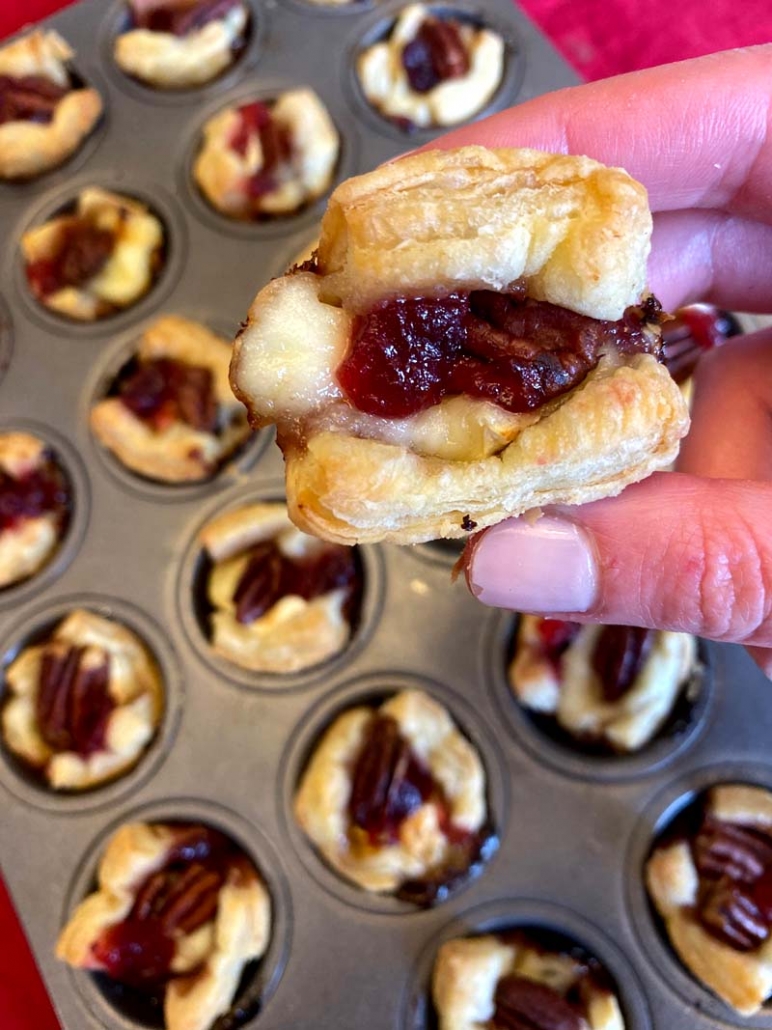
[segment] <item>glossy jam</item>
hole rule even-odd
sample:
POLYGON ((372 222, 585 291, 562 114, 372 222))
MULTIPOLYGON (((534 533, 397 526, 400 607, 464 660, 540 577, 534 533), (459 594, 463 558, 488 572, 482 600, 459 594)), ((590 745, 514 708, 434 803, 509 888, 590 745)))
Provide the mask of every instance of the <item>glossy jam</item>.
POLYGON ((465 75, 469 69, 469 58, 461 34, 459 26, 453 21, 443 21, 436 19, 426 19, 422 23, 416 35, 403 49, 401 59, 411 87, 416 92, 425 93, 444 81, 465 75))
POLYGON ((29 121, 40 124, 48 124, 53 119, 57 104, 70 91, 68 86, 63 87, 42 76, 26 76, 17 78, 6 75, 0 75, 0 124, 15 121, 29 121))
POLYGON ((15 478, 0 470, 0 532, 15 528, 23 519, 34 518, 50 513, 55 513, 63 524, 69 502, 69 493, 64 475, 52 460, 41 467, 19 478, 15 478))
POLYGON ((544 618, 538 621, 537 630, 540 642, 544 653, 556 671, 560 672, 562 656, 576 638, 581 628, 580 624, 563 620, 544 618))
POLYGON ((101 664, 84 666, 85 647, 64 647, 54 644, 44 650, 41 662, 36 700, 36 713, 38 729, 45 742, 56 752, 73 752, 84 758, 104 749, 108 720, 116 703, 108 691, 110 661, 106 653, 101 664))
POLYGON ((100 273, 114 251, 116 239, 113 233, 98 227, 85 220, 73 218, 61 232, 58 251, 53 257, 29 263, 26 269, 27 279, 34 293, 39 297, 44 298, 66 287, 79 288, 87 284, 100 273))
POLYGON ((157 6, 145 11, 135 11, 133 19, 134 27, 156 32, 170 33, 182 37, 200 29, 211 22, 226 17, 229 12, 240 5, 241 0, 199 0, 193 3, 180 3, 173 0, 165 6, 157 6))
POLYGON ((527 412, 575 387, 597 363, 604 347, 612 345, 625 354, 643 351, 659 354, 658 338, 643 330, 646 322, 660 318, 659 305, 653 300, 643 308, 629 308, 618 322, 598 321, 553 305, 525 299, 521 282, 505 295, 487 291, 452 294, 443 298, 401 298, 383 303, 355 318, 350 349, 336 371, 338 382, 351 403, 362 412, 393 418, 408 417, 440 402, 445 396, 462 395, 489 400, 512 412, 527 412))
POLYGON ((248 179, 246 185, 247 191, 251 197, 257 198, 277 188, 279 184, 277 173, 281 166, 285 165, 292 157, 292 144, 291 133, 273 118, 269 106, 260 102, 254 102, 238 108, 239 121, 229 143, 230 148, 240 156, 244 157, 252 140, 259 140, 262 157, 262 164, 259 170, 248 179))
POLYGON ((283 597, 293 595, 309 600, 338 589, 354 592, 357 579, 357 565, 352 549, 332 544, 317 553, 301 559, 289 558, 282 554, 273 541, 265 541, 252 549, 248 563, 237 585, 233 600, 236 606, 236 619, 243 624, 249 624, 263 615, 283 597))
POLYGON ((216 432, 218 409, 214 388, 214 379, 210 369, 186 364, 169 358, 159 358, 136 363, 136 367, 120 380, 117 393, 121 401, 134 415, 157 431, 162 431, 173 423, 181 421, 201 432, 216 432))

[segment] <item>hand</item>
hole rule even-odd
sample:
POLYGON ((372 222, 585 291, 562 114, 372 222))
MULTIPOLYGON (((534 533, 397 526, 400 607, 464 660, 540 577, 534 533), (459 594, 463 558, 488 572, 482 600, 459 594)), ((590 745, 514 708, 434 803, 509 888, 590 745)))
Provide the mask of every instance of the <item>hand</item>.
MULTIPOLYGON (((473 592, 486 604, 584 621, 646 626, 686 631, 715 640, 743 643, 769 676, 772 669, 772 329, 734 340, 701 358, 696 378, 692 429, 681 450, 677 472, 657 474, 614 497, 582 506, 551 509, 540 520, 513 519, 485 531, 471 544, 466 576, 473 592)), ((543 96, 444 137, 436 145, 525 146, 588 155, 608 165, 620 165, 648 187, 655 225, 649 273, 651 289, 668 310, 698 298, 734 311, 772 311, 772 46, 766 45, 653 69, 543 96)))

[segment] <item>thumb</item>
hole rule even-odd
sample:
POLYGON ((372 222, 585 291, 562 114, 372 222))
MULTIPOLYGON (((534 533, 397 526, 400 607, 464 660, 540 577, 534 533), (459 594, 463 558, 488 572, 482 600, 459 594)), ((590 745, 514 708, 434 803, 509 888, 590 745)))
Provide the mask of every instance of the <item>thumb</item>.
MULTIPOLYGON (((576 507, 555 508, 538 520, 513 519, 485 531, 470 546, 466 569, 469 588, 485 604, 531 613, 558 615, 576 620, 679 630, 715 640, 737 642, 763 648, 772 647, 772 484, 742 480, 708 479, 668 471, 626 489, 620 496, 576 507)), ((754 655, 768 674, 772 669, 771 653, 754 655)))

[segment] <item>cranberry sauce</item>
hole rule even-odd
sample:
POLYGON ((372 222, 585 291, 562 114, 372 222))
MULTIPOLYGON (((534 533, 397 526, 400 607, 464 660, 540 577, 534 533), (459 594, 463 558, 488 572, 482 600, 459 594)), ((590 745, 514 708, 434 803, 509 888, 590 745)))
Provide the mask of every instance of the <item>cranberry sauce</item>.
POLYGON ((120 400, 134 415, 157 431, 162 431, 174 422, 181 421, 201 432, 213 433, 217 431, 218 409, 211 369, 186 364, 169 358, 157 358, 138 362, 119 382, 117 390, 120 400))
POLYGON ((116 704, 108 690, 110 663, 109 654, 104 654, 99 664, 86 666, 84 659, 87 649, 54 642, 44 649, 41 662, 36 700, 36 715, 39 732, 47 744, 56 752, 74 752, 84 758, 104 749, 107 721, 116 704))
POLYGON ((401 59, 411 87, 415 92, 426 93, 443 81, 464 76, 469 71, 469 57, 457 22, 430 18, 423 21, 415 37, 403 48, 401 59))
POLYGON ((284 596, 293 595, 309 600, 337 589, 344 589, 352 596, 356 591, 358 576, 357 560, 352 549, 337 545, 330 545, 308 557, 300 558, 287 558, 272 540, 257 545, 251 550, 249 560, 236 587, 233 599, 236 606, 236 619, 243 624, 251 623, 263 615, 284 596))
POLYGON ((16 121, 29 121, 41 124, 49 124, 53 118, 57 104, 70 90, 70 86, 60 86, 44 76, 29 75, 17 78, 6 75, 0 75, 0 124, 16 121))
POLYGON ((494 1000, 495 1007, 490 1026, 496 1030, 585 1030, 588 1024, 585 1019, 586 1008, 583 1012, 550 986, 512 974, 501 978, 496 985, 494 1000))
POLYGON ((394 418, 407 417, 438 403, 445 396, 458 394, 489 400, 512 412, 528 412, 575 387, 597 363, 604 348, 612 345, 624 353, 647 352, 659 355, 659 339, 645 330, 646 323, 658 323, 662 309, 652 297, 641 307, 630 307, 617 322, 595 320, 550 304, 526 299, 521 280, 506 294, 484 291, 452 294, 442 299, 422 297, 390 300, 355 318, 351 348, 336 372, 339 384, 353 405, 365 413, 394 418))
POLYGON ((544 618, 538 621, 537 630, 540 644, 545 657, 549 660, 558 676, 561 670, 561 658, 576 638, 581 628, 580 624, 563 620, 544 618))
POLYGON ((278 170, 291 159, 293 150, 291 133, 273 118, 269 106, 260 102, 254 102, 238 108, 239 121, 229 143, 230 148, 240 156, 244 157, 251 141, 258 139, 262 154, 262 163, 260 169, 251 176, 247 183, 247 191, 251 197, 257 198, 275 189, 279 185, 278 170))
POLYGON ((170 33, 179 37, 183 37, 202 28, 213 21, 225 18, 229 12, 241 4, 241 0, 195 0, 191 3, 178 0, 172 0, 168 3, 143 10, 142 5, 134 4, 133 27, 156 32, 170 33))
POLYGON ((695 304, 682 307, 676 311, 673 318, 662 326, 662 349, 664 362, 676 382, 683 383, 693 374, 700 357, 704 352, 720 345, 730 336, 736 335, 742 331, 733 316, 708 304, 695 304))
POLYGON ((632 686, 642 669, 651 651, 655 637, 655 631, 636 627, 604 626, 596 641, 591 660, 593 668, 600 680, 606 701, 613 702, 620 700, 632 686))
POLYGON ((14 528, 25 519, 34 518, 51 513, 56 514, 60 530, 66 521, 70 498, 67 481, 63 473, 53 460, 47 460, 45 464, 16 479, 0 469, 0 532, 14 528))
POLYGON ((125 919, 104 931, 93 947, 93 955, 100 967, 113 979, 134 987, 152 991, 171 978, 176 936, 192 933, 216 916, 220 890, 230 870, 245 864, 246 860, 236 845, 221 833, 206 827, 180 825, 177 837, 162 868, 148 876, 137 888, 132 908, 125 919))
POLYGON ((85 219, 72 218, 61 233, 58 251, 53 257, 29 263, 26 269, 27 278, 34 293, 39 297, 44 298, 66 287, 79 288, 85 285, 99 274, 111 256, 117 239, 112 232, 98 227, 85 219))

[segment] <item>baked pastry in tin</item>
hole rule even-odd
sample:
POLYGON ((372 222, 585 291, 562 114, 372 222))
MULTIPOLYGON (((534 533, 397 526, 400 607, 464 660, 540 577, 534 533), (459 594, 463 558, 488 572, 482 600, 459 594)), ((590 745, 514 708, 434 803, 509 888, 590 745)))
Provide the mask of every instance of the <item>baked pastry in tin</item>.
POLYGON ((261 876, 239 846, 219 830, 203 825, 184 823, 137 822, 122 825, 109 840, 98 869, 98 889, 78 906, 59 936, 56 957, 74 967, 105 974, 112 979, 162 1001, 164 1026, 169 1030, 206 1030, 231 1008, 245 967, 265 954, 271 934, 271 900, 261 876))
POLYGON ((103 109, 102 101, 98 91, 79 83, 71 75, 68 65, 74 55, 69 45, 54 31, 37 30, 0 47, 0 179, 24 179, 34 177, 57 167, 73 154, 96 126, 103 109))
POLYGON ((418 690, 405 690, 376 705, 358 704, 339 715, 319 739, 303 772, 294 803, 295 819, 334 871, 368 892, 390 894, 426 906, 442 900, 486 858, 494 842, 487 802, 485 769, 475 748, 459 730, 448 712, 439 702, 418 690))
POLYGON ((348 644, 357 617, 361 596, 361 573, 355 552, 340 545, 327 543, 301 532, 290 522, 284 503, 256 502, 228 511, 206 524, 199 537, 212 563, 206 578, 206 593, 211 609, 209 620, 213 652, 243 668, 259 672, 292 673, 314 666, 341 652, 348 644))
POLYGON ((172 483, 196 482, 210 478, 250 435, 244 407, 233 395, 227 379, 232 345, 199 322, 177 316, 162 316, 144 331, 133 359, 120 373, 108 396, 91 408, 90 425, 97 439, 133 471, 154 480, 172 483))
POLYGON ((508 677, 515 696, 528 710, 555 717, 558 726, 582 744, 603 745, 616 752, 629 753, 644 747, 661 729, 697 671, 697 640, 689 634, 632 627, 587 625, 528 615, 520 616, 508 677))
POLYGON ((581 949, 554 950, 522 930, 451 939, 439 949, 432 976, 432 995, 438 1018, 438 1030, 554 1030, 625 1030, 625 1021, 610 978, 598 961, 582 953, 581 949))
POLYGON ((504 40, 496 32, 444 11, 437 13, 427 5, 416 3, 406 7, 399 13, 388 37, 367 47, 357 58, 356 71, 365 97, 378 112, 406 132, 419 128, 450 126, 474 117, 486 106, 495 94, 503 77, 505 58, 504 40))
POLYGON ((21 246, 26 265, 26 276, 31 291, 40 303, 56 313, 77 321, 92 322, 109 316, 136 303, 151 287, 162 263, 165 234, 161 221, 138 200, 110 192, 99 187, 86 187, 79 193, 73 210, 56 215, 49 220, 26 231, 21 238, 21 246))
POLYGON ((340 144, 338 132, 320 98, 308 87, 283 92, 273 101, 257 101, 225 108, 204 125, 202 145, 193 165, 194 178, 204 197, 217 211, 231 218, 245 220, 265 218, 292 214, 322 196, 330 186, 338 159, 340 144))
POLYGON ((6 700, 2 710, 3 738, 8 749, 56 790, 80 790, 96 787, 128 771, 135 765, 153 739, 164 711, 163 683, 157 664, 143 642, 127 626, 84 609, 76 609, 63 619, 47 638, 23 648, 5 670, 6 700))
POLYGON ((69 523, 71 500, 69 484, 62 470, 44 441, 28 433, 11 431, 0 434, 0 589, 11 586, 27 579, 42 569, 55 554, 69 523))
POLYGON ((160 89, 195 87, 210 82, 233 64, 244 44, 250 11, 244 0, 127 0, 131 26, 114 40, 114 56, 117 64, 124 72, 150 86, 160 89))
POLYGON ((614 493, 672 462, 689 422, 685 400, 659 357, 661 308, 644 290, 651 221, 645 190, 625 173, 582 157, 468 147, 455 151, 419 152, 343 183, 334 191, 323 219, 317 258, 265 286, 256 298, 235 347, 230 379, 257 427, 275 423, 286 464, 287 498, 292 519, 304 530, 344 543, 386 540, 408 543, 463 535, 544 504, 581 503, 614 493))

